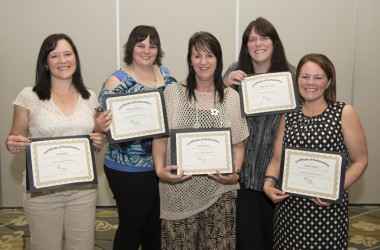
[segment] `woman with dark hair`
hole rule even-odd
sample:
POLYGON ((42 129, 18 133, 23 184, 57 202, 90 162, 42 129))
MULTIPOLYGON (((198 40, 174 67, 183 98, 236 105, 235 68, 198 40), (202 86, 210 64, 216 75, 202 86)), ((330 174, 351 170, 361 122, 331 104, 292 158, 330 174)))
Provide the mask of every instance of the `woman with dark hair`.
MULTIPOLYGON (((121 143, 109 142, 104 161, 104 170, 118 209, 119 225, 115 235, 113 249, 138 249, 140 245, 144 249, 160 249, 160 235, 159 201, 158 180, 154 170, 152 155, 152 138, 147 138, 121 143)), ((106 94, 119 94, 164 88, 169 85, 176 82, 166 67, 161 65, 161 60, 163 55, 159 35, 153 26, 139 25, 132 30, 124 47, 124 65, 120 70, 116 70, 105 82, 100 92, 99 101, 106 94)))
MULTIPOLYGON (((14 102, 14 113, 12 127, 6 142, 8 150, 12 153, 18 153, 24 151, 26 147, 30 146, 30 138, 72 136, 89 134, 95 149, 100 150, 105 142, 105 134, 92 132, 101 130, 97 128, 109 126, 109 120, 103 115, 95 120, 96 108, 98 104, 96 95, 93 91, 86 88, 82 79, 79 56, 76 48, 70 37, 64 34, 54 34, 47 37, 42 43, 37 62, 35 87, 25 87, 19 94, 14 102)), ((94 234, 95 212, 97 196, 97 187, 93 185, 79 185, 39 192, 30 192, 25 189, 23 199, 23 206, 31 233, 31 249, 62 249, 62 234, 65 240, 65 249, 94 249, 94 234)), ((24 177, 23 185, 27 184, 24 177)))
POLYGON ((276 204, 274 226, 274 249, 348 249, 348 188, 359 179, 366 169, 368 162, 368 154, 366 137, 357 113, 351 105, 336 101, 336 80, 335 69, 332 63, 324 54, 308 54, 301 59, 297 67, 298 90, 303 101, 299 111, 288 113, 282 116, 278 133, 275 143, 273 158, 267 168, 266 175, 271 176, 264 181, 264 192, 276 204), (350 166, 346 166, 344 181, 344 192, 341 204, 327 202, 317 197, 311 199, 302 197, 290 196, 277 188, 277 180, 280 175, 280 169, 282 150, 283 145, 307 150, 309 149, 332 152, 348 153, 350 166))
POLYGON ((80 61, 78 53, 76 47, 70 37, 64 34, 55 34, 46 38, 41 46, 41 49, 38 56, 35 80, 36 84, 33 89, 41 100, 45 100, 50 99, 51 95, 51 80, 52 76, 50 71, 47 70, 48 66, 48 55, 55 49, 57 45, 60 40, 65 40, 71 47, 76 59, 76 65, 75 70, 72 76, 72 83, 76 89, 84 99, 88 99, 90 96, 89 90, 84 85, 81 73, 80 61))
POLYGON ((178 167, 171 164, 170 147, 167 137, 154 138, 153 145, 153 157, 157 174, 160 179, 161 212, 162 224, 162 249, 235 249, 235 199, 238 186, 238 176, 244 155, 244 140, 248 135, 247 125, 240 112, 240 100, 237 92, 231 88, 226 88, 222 81, 221 73, 223 68, 221 47, 217 39, 211 34, 207 32, 197 32, 190 37, 188 48, 187 61, 189 72, 186 81, 167 87, 164 93, 170 129, 231 128, 232 134, 232 147, 234 158, 234 173, 225 175, 219 173, 214 174, 191 176, 182 171, 179 175, 175 175, 170 172, 178 167))
MULTIPOLYGON (((266 196, 263 192, 262 187, 267 166, 272 156, 274 142, 278 128, 281 114, 273 114, 248 117, 247 120, 250 135, 245 142, 245 157, 239 181, 241 188, 238 192, 237 203, 237 248, 241 250, 248 249, 252 249, 253 244, 257 250, 272 250, 273 228, 273 217, 274 205, 266 196)), ((224 74, 224 83, 228 86, 236 86, 247 76, 253 74, 281 72, 290 71, 295 80, 295 68, 290 65, 287 61, 282 43, 278 34, 274 26, 267 20, 259 16, 257 19, 249 23, 243 34, 241 48, 238 62, 233 63, 224 74)))

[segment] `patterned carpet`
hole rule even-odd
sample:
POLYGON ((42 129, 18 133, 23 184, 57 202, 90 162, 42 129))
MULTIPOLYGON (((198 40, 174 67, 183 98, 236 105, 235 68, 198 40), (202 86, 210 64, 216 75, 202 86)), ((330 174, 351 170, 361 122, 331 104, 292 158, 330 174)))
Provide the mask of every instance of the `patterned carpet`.
MULTIPOLYGON (((351 206, 349 210, 350 216, 350 245, 349 250, 367 250, 380 249, 380 206, 351 206)), ((28 226, 23 211, 19 208, 13 209, 0 209, 0 250, 19 250, 30 249, 28 226)), ((96 240, 95 245, 95 250, 107 250, 112 249, 112 242, 116 227, 117 227, 117 214, 114 207, 99 207, 97 210, 97 215, 95 227, 95 236, 96 240)))

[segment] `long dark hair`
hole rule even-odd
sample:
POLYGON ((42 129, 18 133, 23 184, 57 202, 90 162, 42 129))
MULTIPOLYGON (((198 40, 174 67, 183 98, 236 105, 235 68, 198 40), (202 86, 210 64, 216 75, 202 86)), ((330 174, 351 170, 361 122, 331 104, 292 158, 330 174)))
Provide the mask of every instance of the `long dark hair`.
POLYGON ((273 24, 266 19, 262 17, 258 17, 257 19, 250 22, 246 28, 242 36, 242 40, 237 69, 241 70, 248 74, 255 74, 252 59, 248 51, 248 43, 250 34, 253 28, 258 35, 265 37, 269 37, 273 43, 273 52, 271 58, 271 65, 268 73, 274 72, 289 71, 290 69, 286 57, 284 48, 280 38, 273 24))
POLYGON ((196 51, 209 51, 215 56, 217 60, 217 64, 216 69, 214 73, 214 81, 215 89, 219 96, 219 102, 222 102, 224 98, 224 86, 222 78, 223 63, 221 46, 218 40, 210 32, 201 31, 193 34, 189 40, 188 48, 187 61, 189 71, 188 75, 186 79, 187 85, 186 84, 188 99, 191 101, 193 97, 196 101, 195 90, 197 86, 195 74, 195 71, 191 63, 192 49, 194 47, 196 51))
POLYGON ((70 37, 65 34, 52 34, 46 38, 41 45, 37 61, 35 81, 35 85, 32 90, 38 95, 39 99, 44 100, 49 100, 51 97, 51 75, 49 70, 47 70, 47 61, 49 53, 55 49, 57 45, 60 40, 65 40, 69 43, 72 48, 75 55, 76 61, 76 69, 72 77, 72 80, 75 88, 81 95, 83 99, 89 99, 90 94, 84 84, 81 72, 81 69, 79 55, 75 45, 70 37))
MULTIPOLYGON (((301 69, 304 64, 308 62, 312 62, 316 64, 323 70, 327 77, 330 82, 329 87, 325 90, 324 94, 324 98, 326 102, 336 102, 336 73, 334 65, 328 57, 322 54, 311 53, 313 54, 308 54, 302 57, 299 62, 297 66, 296 77, 297 81, 297 85, 298 86, 298 78, 299 78, 301 69)), ((296 91, 302 100, 304 102, 304 98, 299 94, 299 90, 298 87, 297 87, 296 91)))
POLYGON ((151 45, 155 45, 157 48, 157 55, 154 64, 161 66, 161 61, 164 54, 164 53, 161 48, 161 45, 159 35, 157 31, 154 26, 139 25, 134 28, 131 32, 129 36, 128 40, 124 46, 124 54, 123 61, 128 65, 132 64, 133 60, 133 51, 136 44, 137 43, 144 41, 149 35, 150 38, 150 43, 151 45))

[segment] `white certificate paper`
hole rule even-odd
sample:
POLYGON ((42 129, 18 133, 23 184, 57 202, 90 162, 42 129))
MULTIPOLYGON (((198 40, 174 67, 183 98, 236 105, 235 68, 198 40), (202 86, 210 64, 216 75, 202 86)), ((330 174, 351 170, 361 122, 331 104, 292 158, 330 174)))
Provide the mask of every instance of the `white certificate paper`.
POLYGON ((27 186, 29 187, 29 191, 42 191, 40 190, 62 187, 69 185, 88 184, 97 184, 97 179, 92 143, 87 136, 76 136, 74 137, 44 138, 32 139, 31 145, 27 150, 27 186))
POLYGON ((218 171, 221 173, 233 173, 233 167, 232 145, 231 136, 231 129, 192 129, 190 130, 172 130, 171 133, 172 164, 178 166, 177 173, 178 174, 183 170, 185 171, 185 175, 191 174, 196 175, 202 175, 211 173, 215 173, 218 171))
POLYGON ((296 98, 291 74, 288 72, 275 73, 259 74, 247 77, 242 81, 239 87, 241 93, 242 113, 245 116, 266 115, 264 114, 281 113, 296 110, 298 106, 296 98))
POLYGON ((161 90, 154 90, 152 91, 145 91, 125 94, 123 95, 105 95, 104 97, 106 108, 112 110, 112 122, 110 128, 110 139, 117 142, 132 140, 160 135, 166 135, 168 131, 167 121, 163 95, 161 90))
POLYGON ((334 153, 322 151, 308 150, 284 147, 283 151, 280 184, 281 189, 287 193, 300 196, 313 198, 318 197, 322 199, 331 202, 339 203, 342 197, 345 172, 346 162, 346 154, 342 153, 334 153))

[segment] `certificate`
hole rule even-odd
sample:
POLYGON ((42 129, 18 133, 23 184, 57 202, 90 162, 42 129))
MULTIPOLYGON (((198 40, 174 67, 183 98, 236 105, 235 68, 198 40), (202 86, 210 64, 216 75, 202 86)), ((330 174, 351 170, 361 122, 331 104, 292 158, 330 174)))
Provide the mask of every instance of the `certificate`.
POLYGON ((276 113, 282 113, 292 111, 298 108, 298 100, 295 96, 294 88, 291 74, 288 72, 275 73, 259 74, 247 77, 243 80, 239 86, 240 96, 242 105, 241 106, 243 116, 249 116, 264 115, 276 113))
POLYGON ((345 170, 347 163, 347 153, 339 153, 304 149, 288 147, 283 147, 280 180, 280 188, 286 193, 303 197, 312 198, 318 197, 323 200, 334 203, 340 203, 342 198, 344 186, 345 174, 345 170))
POLYGON ((27 190, 33 192, 43 191, 43 190, 59 188, 72 185, 89 184, 97 184, 97 176, 92 143, 88 136, 71 136, 69 137, 43 138, 32 138, 30 147, 26 149, 27 163, 26 173, 27 179, 27 190))
POLYGON ((103 106, 112 110, 112 121, 110 126, 109 137, 110 141, 119 142, 144 138, 168 134, 168 129, 165 105, 162 90, 151 90, 149 91, 136 92, 119 95, 113 94, 103 96, 103 106))
POLYGON ((233 164, 232 147, 231 130, 228 128, 217 128, 215 129, 200 129, 178 130, 171 130, 170 136, 171 148, 171 157, 172 165, 177 165, 178 167, 177 171, 175 171, 178 175, 183 169, 185 175, 191 174, 196 175, 213 174, 218 171, 221 173, 233 173, 233 164))

